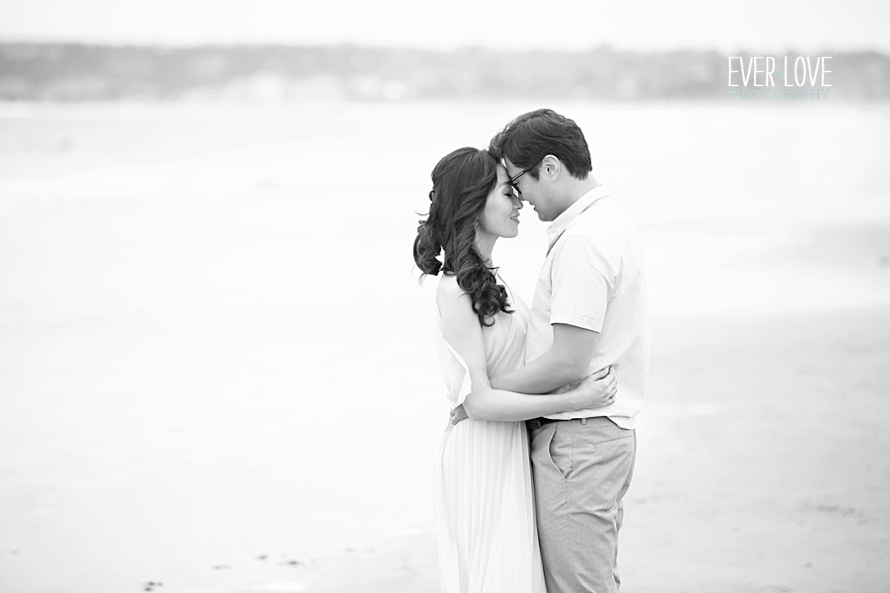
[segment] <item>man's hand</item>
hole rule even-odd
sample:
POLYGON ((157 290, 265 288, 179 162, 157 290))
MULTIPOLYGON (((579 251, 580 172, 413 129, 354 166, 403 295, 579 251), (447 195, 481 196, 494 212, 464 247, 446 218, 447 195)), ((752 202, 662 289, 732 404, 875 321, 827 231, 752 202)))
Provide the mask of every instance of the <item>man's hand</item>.
POLYGON ((461 404, 452 409, 450 413, 451 421, 451 425, 456 425, 469 417, 463 405, 461 404))

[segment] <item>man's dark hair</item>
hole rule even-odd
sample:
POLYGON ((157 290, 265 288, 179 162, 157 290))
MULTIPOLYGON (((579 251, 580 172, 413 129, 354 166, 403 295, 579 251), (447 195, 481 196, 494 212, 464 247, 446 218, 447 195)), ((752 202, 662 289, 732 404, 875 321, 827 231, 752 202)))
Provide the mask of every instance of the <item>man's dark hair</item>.
POLYGON ((513 120, 499 133, 490 142, 489 152, 498 159, 507 157, 512 164, 521 169, 535 167, 527 173, 538 180, 540 162, 548 153, 557 157, 573 177, 583 180, 592 170, 591 158, 587 143, 581 130, 575 122, 549 109, 540 109, 519 116, 513 120))

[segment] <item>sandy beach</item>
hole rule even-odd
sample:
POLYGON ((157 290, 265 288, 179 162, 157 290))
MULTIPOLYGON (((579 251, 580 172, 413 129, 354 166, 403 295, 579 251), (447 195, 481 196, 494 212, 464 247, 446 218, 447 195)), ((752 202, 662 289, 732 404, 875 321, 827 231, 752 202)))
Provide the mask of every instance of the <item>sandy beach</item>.
POLYGON ((880 427, 887 414, 890 373, 889 309, 834 311, 819 314, 657 321, 653 336, 662 344, 653 362, 653 396, 641 430, 640 466, 630 500, 623 552, 628 591, 881 591, 888 581, 888 506, 885 501, 888 436, 880 427))
MULTIPOLYGON (((641 419, 638 466, 628 500, 621 550, 622 592, 811 592, 884 591, 890 579, 890 509, 885 499, 890 479, 890 434, 882 427, 890 411, 890 308, 825 312, 819 315, 655 319, 653 330, 654 344, 651 398, 641 419)), ((330 591, 436 591, 433 535, 425 534, 391 543, 378 567, 376 586, 334 587, 330 591)))
MULTIPOLYGON (((429 166, 446 150, 482 139, 522 106, 333 107, 316 113, 158 107, 19 107, 0 110, 0 592, 85 593, 435 592, 438 588, 432 522, 432 461, 447 414, 432 341, 431 281, 419 289, 408 250, 427 190, 429 166), (385 175, 384 134, 388 149, 404 155, 405 176, 385 175)), ((652 374, 639 429, 639 456, 621 543, 622 591, 630 593, 787 593, 882 592, 890 581, 890 457, 890 330, 890 211, 886 197, 887 109, 773 114, 769 121, 801 150, 748 155, 740 161, 705 150, 768 116, 720 109, 646 105, 635 108, 575 106, 579 121, 614 149, 595 156, 646 237, 653 318, 652 374), (807 152, 820 136, 805 133, 813 120, 837 140, 834 157, 807 152), (651 140, 631 147, 623 134, 630 124, 652 132, 651 140), (685 185, 664 190, 662 183, 674 171, 684 172, 685 185)), ((529 299, 545 229, 524 209, 520 239, 497 248, 500 263, 513 288, 529 299)))

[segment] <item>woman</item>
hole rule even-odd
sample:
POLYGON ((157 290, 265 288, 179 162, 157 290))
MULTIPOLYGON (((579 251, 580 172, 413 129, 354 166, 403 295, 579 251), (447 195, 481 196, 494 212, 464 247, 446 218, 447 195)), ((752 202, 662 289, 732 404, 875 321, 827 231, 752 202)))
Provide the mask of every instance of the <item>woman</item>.
POLYGON ((491 389, 488 377, 512 371, 523 365, 528 311, 524 303, 509 290, 490 259, 497 239, 517 237, 520 204, 504 168, 487 151, 463 147, 442 158, 432 172, 431 206, 428 218, 420 223, 414 246, 414 260, 424 275, 441 275, 437 289, 440 364, 453 408, 462 405, 470 419, 448 427, 440 447, 435 487, 440 576, 443 593, 545 593, 537 535, 525 420, 559 412, 606 405, 616 390, 613 375, 600 372, 584 380, 577 388, 555 395, 531 395, 491 389))

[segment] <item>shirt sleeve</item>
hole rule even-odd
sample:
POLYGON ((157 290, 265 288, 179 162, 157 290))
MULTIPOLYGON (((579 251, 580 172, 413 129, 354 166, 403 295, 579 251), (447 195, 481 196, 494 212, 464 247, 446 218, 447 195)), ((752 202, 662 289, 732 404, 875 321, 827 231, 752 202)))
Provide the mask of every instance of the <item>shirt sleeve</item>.
POLYGON ((601 246, 591 239, 582 235, 572 235, 562 239, 555 254, 551 274, 552 290, 550 324, 562 323, 598 332, 602 330, 608 302, 614 287, 614 273, 607 254, 601 246))

